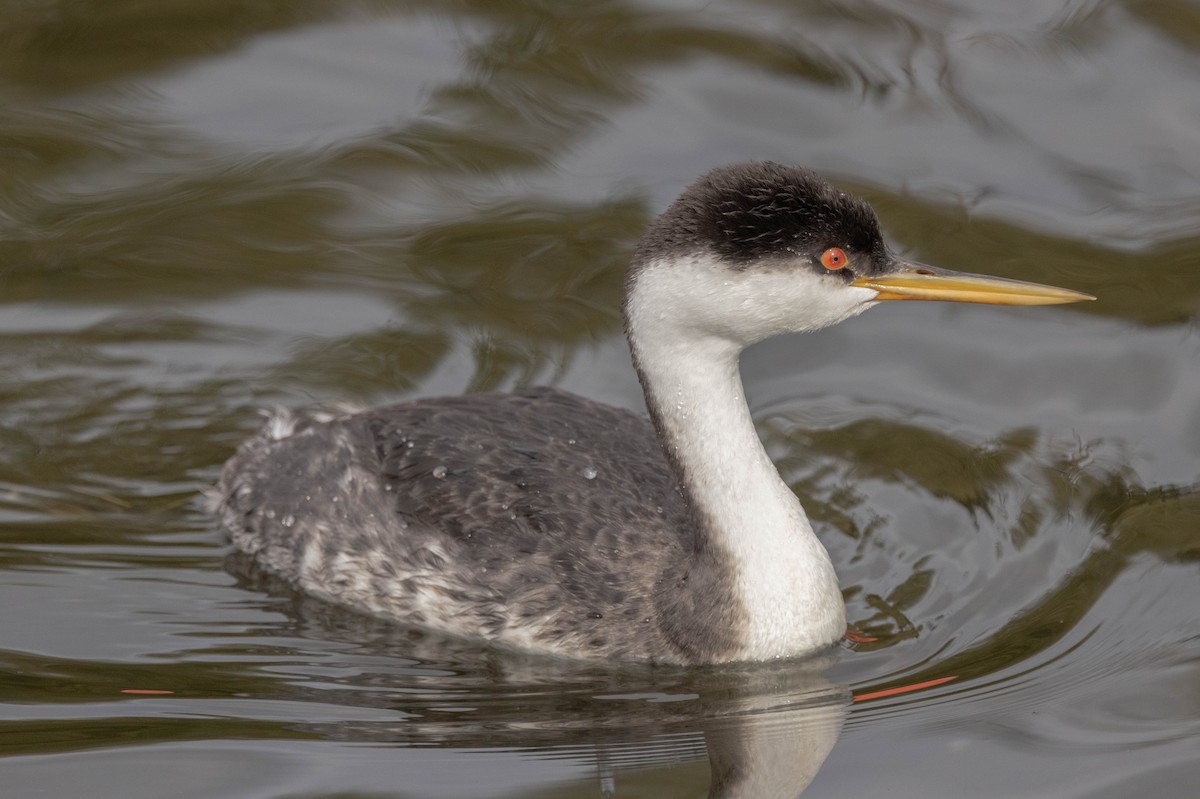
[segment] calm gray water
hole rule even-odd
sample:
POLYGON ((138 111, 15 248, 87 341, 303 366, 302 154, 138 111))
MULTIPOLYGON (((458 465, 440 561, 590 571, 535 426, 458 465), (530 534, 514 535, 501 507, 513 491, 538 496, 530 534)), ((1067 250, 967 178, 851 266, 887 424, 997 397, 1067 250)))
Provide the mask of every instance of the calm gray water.
POLYGON ((407 2, 383 0, 0 0, 0 721, 0 795, 24 797, 797 797, 1194 797, 1200 775, 1200 6, 1194 0, 670 2, 407 2), (644 223, 702 170, 749 157, 808 164, 873 202, 902 253, 947 267, 1054 283, 1097 294, 1095 304, 1009 310, 894 302, 835 330, 769 342, 748 352, 742 368, 763 439, 835 557, 853 623, 869 637, 824 662, 681 670, 582 664, 514 655, 360 616, 299 596, 239 563, 195 500, 266 406, 385 401, 549 382, 629 409, 642 407, 616 313, 624 264, 644 223), (872 699, 879 691, 949 679, 917 691, 872 699))

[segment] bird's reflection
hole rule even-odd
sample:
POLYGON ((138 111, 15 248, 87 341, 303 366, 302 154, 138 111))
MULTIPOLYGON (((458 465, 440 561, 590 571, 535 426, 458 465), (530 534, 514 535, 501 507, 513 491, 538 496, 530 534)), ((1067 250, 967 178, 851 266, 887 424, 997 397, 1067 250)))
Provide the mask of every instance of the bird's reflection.
POLYGON ((323 649, 338 663, 338 678, 318 682, 300 677, 329 664, 295 662, 296 679, 280 683, 293 700, 398 711, 405 717, 398 722, 341 721, 306 724, 305 729, 328 740, 482 751, 517 751, 521 757, 589 763, 595 770, 595 796, 622 796, 622 785, 654 783, 656 796, 695 795, 694 780, 679 780, 679 769, 709 767, 709 797, 760 799, 798 796, 812 781, 839 736, 850 694, 822 676, 837 654, 803 660, 689 669, 568 660, 501 650, 473 642, 372 618, 298 595, 234 554, 228 568, 250 587, 266 591, 288 621, 263 634, 320 640, 324 645, 303 651, 307 659, 323 649))

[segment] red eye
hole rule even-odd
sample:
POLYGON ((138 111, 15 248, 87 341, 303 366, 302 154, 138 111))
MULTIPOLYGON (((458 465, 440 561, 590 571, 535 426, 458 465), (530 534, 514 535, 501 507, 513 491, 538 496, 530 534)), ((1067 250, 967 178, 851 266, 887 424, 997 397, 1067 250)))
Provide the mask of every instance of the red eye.
POLYGON ((822 265, 829 270, 836 270, 841 269, 847 265, 848 259, 845 253, 841 248, 834 247, 826 250, 821 254, 820 261, 822 265))

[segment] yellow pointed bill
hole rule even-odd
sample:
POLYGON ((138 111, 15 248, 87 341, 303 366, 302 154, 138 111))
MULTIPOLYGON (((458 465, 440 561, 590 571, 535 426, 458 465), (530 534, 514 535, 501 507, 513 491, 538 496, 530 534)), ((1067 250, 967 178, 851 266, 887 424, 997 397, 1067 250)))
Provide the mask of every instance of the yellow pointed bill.
POLYGON ((897 270, 889 274, 873 276, 865 275, 855 278, 850 285, 877 291, 876 300, 918 300, 964 302, 999 305, 1027 306, 1061 304, 1095 300, 1094 296, 1077 291, 1029 282, 952 271, 920 264, 899 263, 897 270))

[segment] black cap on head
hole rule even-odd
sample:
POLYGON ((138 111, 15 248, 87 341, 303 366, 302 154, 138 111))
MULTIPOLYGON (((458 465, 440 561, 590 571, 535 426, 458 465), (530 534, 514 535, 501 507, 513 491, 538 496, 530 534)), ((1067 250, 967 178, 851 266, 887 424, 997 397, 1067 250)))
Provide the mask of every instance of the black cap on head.
POLYGON ((716 168, 697 179, 647 230, 635 254, 634 263, 709 250, 728 260, 733 267, 744 267, 760 259, 773 256, 817 255, 826 248, 836 246, 885 259, 886 253, 876 215, 865 201, 839 191, 811 170, 768 162, 752 162, 716 168))

